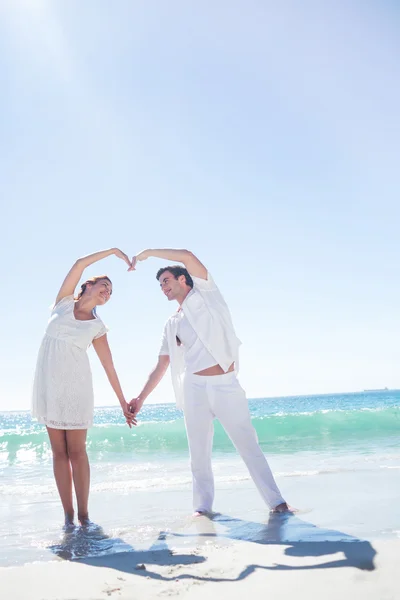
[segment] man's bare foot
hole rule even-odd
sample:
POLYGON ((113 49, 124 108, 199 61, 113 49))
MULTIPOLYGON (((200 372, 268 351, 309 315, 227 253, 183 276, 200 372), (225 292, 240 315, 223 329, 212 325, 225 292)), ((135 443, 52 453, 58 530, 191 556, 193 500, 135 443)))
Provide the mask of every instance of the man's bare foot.
POLYGON ((195 511, 192 516, 192 517, 196 517, 207 516, 209 514, 211 514, 207 511, 195 511))
POLYGON ((283 502, 275 507, 275 508, 271 510, 271 513, 294 513, 298 511, 292 507, 291 507, 285 502, 283 502))

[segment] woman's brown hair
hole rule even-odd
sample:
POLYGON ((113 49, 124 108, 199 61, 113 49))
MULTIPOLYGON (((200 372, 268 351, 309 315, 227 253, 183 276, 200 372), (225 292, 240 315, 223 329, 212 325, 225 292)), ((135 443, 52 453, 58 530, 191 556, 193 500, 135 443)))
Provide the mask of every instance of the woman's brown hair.
MULTIPOLYGON (((95 284, 102 280, 106 280, 110 282, 112 284, 111 280, 110 279, 107 275, 104 275, 100 276, 96 276, 89 279, 81 285, 81 287, 80 291, 75 299, 75 300, 79 300, 85 292, 86 290, 87 284, 95 284)), ((111 291, 110 296, 112 293, 111 291)))

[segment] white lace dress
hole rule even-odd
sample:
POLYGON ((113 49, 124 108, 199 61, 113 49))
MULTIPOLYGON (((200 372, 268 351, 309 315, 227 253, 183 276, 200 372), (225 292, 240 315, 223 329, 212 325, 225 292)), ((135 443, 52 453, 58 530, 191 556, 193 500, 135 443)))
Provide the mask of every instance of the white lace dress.
POLYGON ((107 332, 107 328, 99 317, 87 321, 77 320, 74 315, 74 296, 66 296, 54 307, 39 351, 33 389, 32 416, 49 427, 62 430, 86 429, 92 426, 94 400, 92 378, 87 350, 93 340, 102 336, 107 332))

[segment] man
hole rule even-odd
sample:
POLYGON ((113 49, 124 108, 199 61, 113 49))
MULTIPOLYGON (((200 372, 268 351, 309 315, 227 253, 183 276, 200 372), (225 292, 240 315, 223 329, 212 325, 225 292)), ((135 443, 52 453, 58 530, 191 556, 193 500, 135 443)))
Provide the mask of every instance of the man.
POLYGON ((252 425, 246 396, 238 381, 235 371, 238 367, 238 351, 240 342, 235 333, 229 310, 219 290, 205 267, 195 255, 187 250, 169 249, 149 249, 143 251, 133 258, 131 270, 135 269, 137 263, 152 257, 183 263, 184 267, 176 265, 164 267, 158 271, 157 276, 161 289, 170 301, 175 300, 180 304, 178 310, 166 323, 157 365, 151 373, 139 396, 130 402, 131 410, 135 418, 145 400, 161 380, 170 364, 173 385, 178 407, 183 409, 190 453, 193 484, 193 500, 195 515, 211 513, 214 497, 214 481, 211 463, 214 417, 218 418, 244 461, 254 482, 267 505, 276 512, 290 511, 277 486, 265 457, 258 443, 256 433, 252 425))

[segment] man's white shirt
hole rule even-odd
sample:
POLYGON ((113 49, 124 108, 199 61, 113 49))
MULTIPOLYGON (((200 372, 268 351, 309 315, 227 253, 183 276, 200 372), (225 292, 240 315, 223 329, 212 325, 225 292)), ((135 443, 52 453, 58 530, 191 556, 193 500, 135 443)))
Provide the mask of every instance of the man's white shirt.
MULTIPOLYGON (((208 272, 206 280, 192 276, 194 285, 192 290, 185 299, 181 306, 181 310, 207 351, 215 360, 215 364, 219 364, 226 373, 233 362, 236 370, 238 370, 239 351, 240 341, 237 337, 234 329, 229 309, 222 295, 211 276, 208 272)), ((184 345, 179 345, 177 339, 179 322, 178 313, 174 313, 168 320, 165 326, 159 355, 169 355, 172 381, 178 408, 183 408, 183 379, 185 368, 184 345)))

